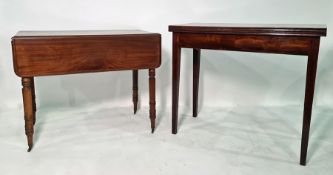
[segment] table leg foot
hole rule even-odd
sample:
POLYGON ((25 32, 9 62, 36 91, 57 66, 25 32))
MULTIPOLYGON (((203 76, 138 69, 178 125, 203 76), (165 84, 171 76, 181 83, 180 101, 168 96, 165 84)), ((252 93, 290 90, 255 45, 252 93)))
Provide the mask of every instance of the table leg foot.
POLYGON ((155 120, 151 122, 151 133, 154 133, 155 129, 155 120))
POLYGON ((137 110, 137 104, 134 104, 134 114, 136 114, 137 110))
POLYGON ((177 128, 176 130, 172 129, 172 134, 177 134, 177 128))
POLYGON ((31 152, 33 146, 31 146, 33 145, 29 146, 27 152, 31 152))

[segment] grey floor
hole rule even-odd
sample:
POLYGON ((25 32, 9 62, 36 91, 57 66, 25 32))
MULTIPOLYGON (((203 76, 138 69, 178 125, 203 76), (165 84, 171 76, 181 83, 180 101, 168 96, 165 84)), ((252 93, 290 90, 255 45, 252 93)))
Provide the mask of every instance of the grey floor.
POLYGON ((314 108, 308 156, 308 163, 306 167, 299 165, 302 112, 302 106, 272 107, 250 107, 216 108, 204 107, 200 112, 198 118, 191 118, 191 109, 181 108, 179 118, 180 126, 178 135, 171 135, 171 109, 158 110, 158 126, 156 131, 153 135, 150 132, 147 108, 141 108, 134 117, 131 106, 119 108, 101 105, 77 108, 39 109, 38 114, 38 120, 35 127, 35 145, 32 152, 28 153, 24 132, 22 111, 1 111, 0 116, 0 175, 16 174, 33 175, 96 174, 100 175, 121 174, 170 175, 201 174, 251 174, 255 175, 262 174, 309 174, 332 174, 333 164, 333 109, 321 107, 314 108))

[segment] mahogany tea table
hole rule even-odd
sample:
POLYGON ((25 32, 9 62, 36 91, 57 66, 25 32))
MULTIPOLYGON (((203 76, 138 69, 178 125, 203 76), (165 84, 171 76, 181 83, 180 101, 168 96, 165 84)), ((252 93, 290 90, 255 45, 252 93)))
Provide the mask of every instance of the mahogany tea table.
POLYGON ((138 69, 149 69, 149 99, 151 127, 152 132, 154 132, 156 115, 155 104, 155 68, 159 67, 161 63, 161 35, 157 33, 150 33, 139 30, 111 30, 109 31, 22 31, 17 33, 12 39, 12 47, 14 68, 16 75, 22 78, 22 87, 24 109, 25 129, 29 147, 28 151, 31 151, 33 144, 34 125, 36 120, 36 109, 35 94, 34 77, 54 75, 62 75, 80 73, 86 73, 112 71, 131 70, 133 73, 133 92, 134 114, 136 113, 138 100, 138 69))
POLYGON ((249 52, 272 53, 280 54, 301 55, 307 56, 307 67, 303 122, 300 161, 300 165, 306 165, 306 160, 308 143, 313 100, 320 39, 321 36, 326 36, 327 29, 325 25, 267 25, 245 24, 193 23, 192 24, 174 25, 169 25, 169 31, 173 32, 172 71, 172 133, 177 134, 178 112, 179 88, 181 53, 181 48, 193 48, 193 117, 197 116, 199 78, 200 64, 200 49, 206 49, 240 51, 249 52))

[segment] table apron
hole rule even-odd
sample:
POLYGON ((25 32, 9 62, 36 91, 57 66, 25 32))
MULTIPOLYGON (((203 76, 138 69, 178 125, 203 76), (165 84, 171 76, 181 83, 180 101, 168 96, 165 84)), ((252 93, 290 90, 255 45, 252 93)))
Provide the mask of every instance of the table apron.
POLYGON ((211 49, 220 50, 241 51, 250 52, 273 53, 280 54, 303 55, 308 55, 311 49, 313 41, 321 38, 318 37, 311 37, 289 36, 276 36, 254 35, 237 35, 209 34, 183 33, 174 33, 174 42, 178 47, 189 48, 211 49))

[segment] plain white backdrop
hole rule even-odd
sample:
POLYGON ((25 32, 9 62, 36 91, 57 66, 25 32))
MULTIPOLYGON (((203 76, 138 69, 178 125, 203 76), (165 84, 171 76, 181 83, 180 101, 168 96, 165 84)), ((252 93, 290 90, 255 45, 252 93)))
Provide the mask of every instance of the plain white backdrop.
MULTIPOLYGON (((11 162, 7 162, 7 167, 14 166, 15 162, 23 159, 18 155, 26 153, 17 151, 25 148, 22 105, 21 86, 20 78, 15 75, 13 69, 10 40, 12 36, 19 30, 100 30, 123 29, 139 29, 162 34, 162 65, 156 71, 157 114, 161 125, 156 132, 162 132, 160 139, 156 139, 158 133, 155 137, 157 146, 169 139, 176 139, 171 136, 170 114, 171 106, 171 34, 168 30, 168 25, 195 22, 240 23, 258 23, 273 24, 277 23, 298 24, 326 24, 328 28, 327 32, 328 36, 321 39, 314 104, 314 120, 322 120, 320 113, 326 119, 332 122, 332 115, 325 113, 333 108, 333 68, 333 40, 331 36, 333 32, 333 1, 328 0, 191 0, 71 0, 0 0, 0 117, 1 121, 0 136, 7 143, 2 152, 15 149, 18 157, 11 162), (8 139, 9 135, 14 132, 17 139, 8 139)), ((293 112, 287 111, 278 113, 277 117, 285 116, 295 117, 296 134, 291 138, 301 139, 299 135, 305 84, 306 57, 269 54, 246 53, 223 51, 212 51, 202 50, 199 96, 199 112, 202 111, 202 118, 219 117, 218 113, 210 113, 216 109, 231 108, 236 110, 245 107, 285 107, 296 106, 293 112)), ((61 115, 81 116, 70 110, 75 109, 84 113, 92 106, 102 109, 107 106, 116 110, 111 115, 132 115, 128 111, 132 109, 131 94, 131 71, 86 74, 42 77, 35 79, 36 86, 37 106, 42 111, 38 115, 43 115, 45 123, 51 122, 61 115), (125 110, 119 112, 118 107, 125 110), (60 113, 64 111, 69 113, 60 113)), ((182 53, 180 95, 180 114, 191 116, 192 94, 192 50, 183 48, 182 53)), ((140 70, 139 75, 139 97, 142 110, 139 114, 145 118, 148 113, 148 70, 140 70)), ((39 134, 36 150, 55 146, 46 141, 50 137, 58 137, 57 134, 39 134)), ((244 110, 238 114, 220 111, 223 116, 228 114, 238 116, 245 116, 248 112, 253 116, 261 116, 260 112, 244 110)), ((185 141, 171 140, 171 144, 176 143, 184 143, 181 148, 191 145, 197 137, 190 134, 188 143, 185 141)), ((299 143, 292 147, 296 154, 290 157, 293 162, 287 163, 297 166, 299 143)), ((103 171, 104 173, 113 172, 120 174, 126 174, 120 170, 110 168, 114 171, 103 171)), ((243 166, 236 162, 241 159, 234 159, 231 167, 243 166)), ((137 171, 145 168, 137 167, 126 173, 133 174, 137 171)), ((331 138, 324 153, 331 153, 333 149, 327 150, 332 143, 331 138)), ((47 126, 39 126, 39 131, 47 132, 47 126)), ((79 165, 68 174, 73 174, 81 169, 79 165)), ((191 173, 191 166, 179 172, 191 173)), ((143 127, 135 126, 144 131, 149 130, 148 125, 143 127)), ((149 134, 140 139, 149 139, 148 143, 152 143, 149 134)), ((320 135, 320 139, 329 139, 327 135, 320 135)), ((37 162, 42 158, 35 152, 37 162)), ((208 156, 206 161, 217 162, 208 156)), ((152 169, 151 174, 157 174, 158 170, 152 169)), ((210 138, 211 134, 197 136, 210 138)), ((85 171, 87 172, 97 172, 92 168, 85 171)), ((131 133, 131 137, 135 137, 135 132, 127 131, 131 133)), ((52 148, 52 154, 56 154, 56 148, 52 148)), ((193 163, 197 168, 202 163, 193 163)), ((140 123, 139 126, 149 121, 145 120, 140 123)), ((187 154, 201 154, 194 151, 187 154)), ((285 165, 278 168, 287 170, 285 165)), ((265 157, 265 153, 255 158, 265 157)), ((54 164, 50 160, 46 166, 54 164)), ((321 129, 320 122, 315 126, 321 129)), ((170 146, 171 152, 177 149, 170 146)), ((68 163, 59 161, 59 165, 68 163)), ((244 174, 238 170, 235 174, 244 174)), ((69 123, 64 128, 72 127, 69 123)), ((6 173, 12 172, 8 167, 6 173)), ((264 172, 272 173, 271 169, 264 172)), ((300 172, 297 169, 291 173, 300 172)), ((95 125, 99 121, 94 119, 95 125)), ((73 145, 83 143, 79 141, 73 145)), ((169 175, 173 171, 166 171, 169 175)), ((58 144, 65 143, 59 140, 58 144)), ((129 123, 133 120, 127 118, 129 123)), ((106 120, 100 120, 104 122, 111 122, 106 120)), ((270 161, 277 160, 273 157, 270 161)), ((214 170, 219 170, 217 165, 214 170)), ((173 168, 185 168, 169 166, 173 168)), ((233 172, 231 168, 228 174, 233 172)), ((14 155, 9 153, 5 156, 14 155)), ((112 125, 116 127, 115 121, 112 125)))
MULTIPOLYGON (((168 24, 174 24, 194 22, 250 23, 326 24, 328 28, 328 37, 322 38, 319 59, 315 101, 315 105, 331 105, 333 98, 333 82, 331 81, 333 60, 330 58, 333 54, 332 46, 333 40, 330 36, 333 14, 332 1, 328 0, 295 0, 291 1, 271 0, 254 0, 250 1, 240 0, 198 0, 194 1, 186 0, 181 1, 171 0, 145 0, 141 1, 119 0, 75 0, 71 1, 63 0, 52 1, 34 0, 14 0, 8 1, 0 0, 0 24, 1 28, 0 37, 0 75, 1 109, 22 107, 20 79, 13 73, 10 39, 18 30, 56 30, 141 29, 162 34, 163 57, 162 65, 157 71, 157 105, 170 106, 171 82, 171 34, 168 30, 168 24)), ((301 56, 274 55, 215 51, 203 51, 200 92, 200 104, 207 106, 264 105, 288 105, 302 104, 305 84, 306 58, 301 56)), ((117 105, 127 106, 130 95, 131 72, 113 72, 100 74, 36 78, 37 92, 39 105, 44 106, 52 105, 52 107, 60 106, 79 105, 104 101, 116 102, 117 105)), ((184 105, 191 105, 192 61, 192 51, 188 49, 183 49, 180 91, 180 103, 184 105)), ((141 100, 147 99, 147 71, 140 71, 140 82, 141 100)))

